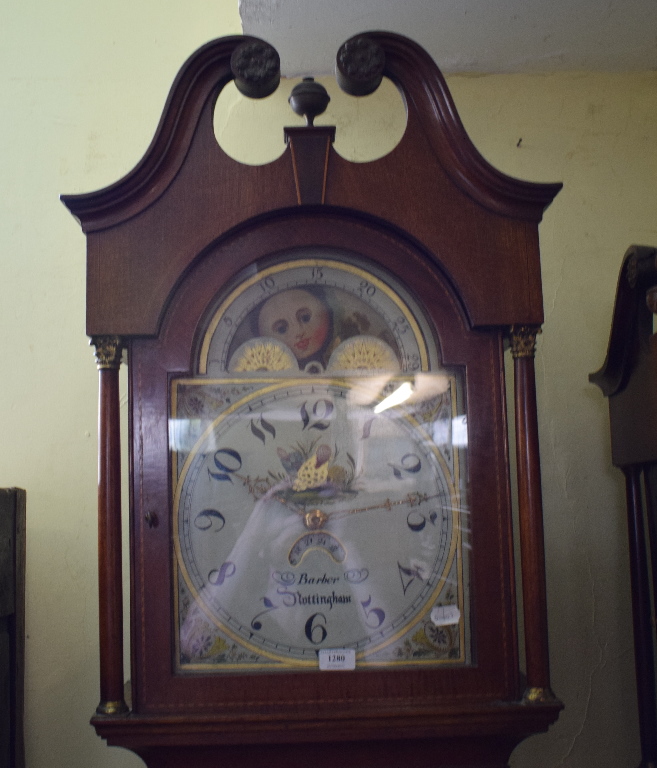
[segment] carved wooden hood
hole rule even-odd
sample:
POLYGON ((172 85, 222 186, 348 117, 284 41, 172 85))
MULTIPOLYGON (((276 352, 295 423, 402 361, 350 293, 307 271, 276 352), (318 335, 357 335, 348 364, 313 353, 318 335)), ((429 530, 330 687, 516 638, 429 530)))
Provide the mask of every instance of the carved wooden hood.
POLYGON ((346 43, 341 50, 340 81, 354 92, 372 90, 382 75, 391 79, 403 93, 408 115, 406 133, 390 154, 371 163, 350 163, 330 147, 330 130, 288 130, 288 148, 278 160, 264 166, 246 166, 230 158, 218 144, 212 127, 217 94, 235 76, 230 66, 243 67, 236 83, 251 96, 266 92, 278 83, 277 54, 268 44, 252 38, 226 37, 206 44, 185 63, 174 83, 153 142, 137 167, 119 182, 95 193, 62 196, 63 202, 79 220, 88 238, 88 334, 155 335, 162 309, 182 274, 205 249, 224 238, 235 237, 242 223, 285 209, 298 215, 304 208, 320 206, 329 221, 336 208, 360 214, 362 220, 384 220, 426 248, 458 287, 471 325, 540 324, 543 320, 537 226, 543 213, 562 185, 520 182, 497 171, 479 154, 465 132, 441 72, 426 52, 414 42, 395 34, 374 32, 346 43), (312 180, 305 172, 304 159, 320 151, 323 177, 312 180), (378 60, 366 46, 384 54, 378 60))

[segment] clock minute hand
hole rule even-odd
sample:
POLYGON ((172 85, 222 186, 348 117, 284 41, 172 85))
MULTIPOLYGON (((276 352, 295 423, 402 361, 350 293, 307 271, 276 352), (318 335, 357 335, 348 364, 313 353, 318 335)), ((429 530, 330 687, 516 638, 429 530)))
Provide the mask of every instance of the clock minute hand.
POLYGON ((356 508, 326 512, 318 508, 307 510, 291 504, 278 496, 273 497, 300 516, 306 528, 310 530, 317 530, 323 527, 329 520, 340 519, 359 513, 378 510, 390 510, 394 507, 404 505, 411 508, 418 507, 427 502, 439 498, 440 494, 429 495, 424 493, 409 493, 405 497, 393 501, 388 497, 382 503, 356 508))
POLYGON ((430 495, 422 493, 410 493, 405 497, 394 501, 388 498, 384 502, 363 507, 344 510, 337 510, 334 512, 322 513, 327 519, 340 519, 355 514, 363 512, 379 510, 390 510, 396 506, 404 505, 412 508, 421 506, 421 505, 434 499, 439 498, 440 494, 436 494, 430 495))

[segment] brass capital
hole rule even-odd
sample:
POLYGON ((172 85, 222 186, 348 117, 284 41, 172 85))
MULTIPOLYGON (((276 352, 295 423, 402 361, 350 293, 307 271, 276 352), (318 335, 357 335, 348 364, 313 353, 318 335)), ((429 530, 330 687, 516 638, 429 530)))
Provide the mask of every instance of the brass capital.
POLYGON ((96 714, 100 715, 111 716, 122 715, 128 713, 129 709, 124 701, 120 700, 116 701, 101 701, 96 710, 96 714))
POLYGON ((549 688, 534 687, 530 687, 525 690, 523 697, 523 703, 528 704, 550 704, 558 701, 555 695, 549 688))
POLYGON ((511 345, 511 350, 513 358, 530 357, 534 357, 535 353, 537 335, 542 332, 539 326, 523 325, 512 325, 509 330, 509 334, 511 345))
POLYGON ((91 337, 90 344, 96 347, 95 354, 97 366, 98 370, 107 369, 119 369, 122 355, 123 343, 121 337, 113 335, 110 336, 97 336, 91 337))

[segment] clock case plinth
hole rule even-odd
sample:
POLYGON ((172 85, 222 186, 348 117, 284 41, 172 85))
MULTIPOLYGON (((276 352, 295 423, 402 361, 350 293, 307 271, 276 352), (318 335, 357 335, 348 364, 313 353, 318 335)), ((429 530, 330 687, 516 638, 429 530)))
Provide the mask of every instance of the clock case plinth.
POLYGON ((229 61, 242 45, 252 46, 265 63, 261 96, 273 85, 271 48, 252 38, 232 37, 210 42, 190 58, 176 78, 154 140, 142 161, 126 178, 99 192, 62 198, 87 234, 87 331, 96 347, 101 384, 99 511, 101 702, 92 723, 109 744, 131 748, 151 766, 286 765, 396 766, 411 759, 432 765, 504 766, 517 742, 550 726, 562 706, 550 691, 539 459, 533 360, 535 337, 543 320, 537 224, 561 185, 528 183, 509 178, 487 165, 466 136, 440 71, 422 49, 402 36, 369 32, 366 40, 385 55, 382 73, 398 85, 408 105, 407 129, 395 151, 373 163, 347 163, 331 149, 334 128, 288 128, 288 149, 277 161, 257 168, 233 162, 218 146, 213 131, 213 111, 219 91, 234 77, 229 61), (173 668, 171 532, 166 418, 171 377, 190 373, 200 324, 218 292, 247 267, 277 254, 317 246, 358 254, 401 279, 425 309, 437 335, 444 364, 465 366, 471 451, 473 663, 468 668, 355 673, 249 675, 220 678, 176 675, 173 668), (123 697, 118 370, 123 348, 129 361, 131 473, 131 655, 133 698, 130 710, 123 697), (526 674, 519 667, 503 353, 510 341, 514 358, 517 463, 526 674))

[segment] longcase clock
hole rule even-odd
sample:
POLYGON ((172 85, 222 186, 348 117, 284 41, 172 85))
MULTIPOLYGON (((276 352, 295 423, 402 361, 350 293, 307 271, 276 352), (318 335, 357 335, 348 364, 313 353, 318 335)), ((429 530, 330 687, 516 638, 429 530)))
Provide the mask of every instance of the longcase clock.
POLYGON ((397 34, 371 33, 346 42, 338 52, 338 81, 352 95, 372 93, 384 75, 396 82, 407 104, 408 124, 398 147, 374 163, 350 164, 331 149, 336 129, 312 125, 327 103, 322 87, 308 79, 294 89, 290 103, 309 125, 286 130, 287 150, 277 161, 258 167, 244 166, 225 155, 213 135, 216 96, 232 78, 249 97, 267 96, 279 85, 278 56, 269 45, 253 38, 229 37, 207 44, 189 59, 176 79, 152 145, 133 172, 106 190, 63 198, 88 237, 87 327, 100 369, 100 431, 99 534, 101 699, 92 723, 109 744, 131 748, 150 766, 307 766, 505 766, 519 740, 550 727, 562 706, 550 690, 539 460, 533 357, 542 318, 538 221, 560 187, 509 179, 488 165, 467 139, 439 69, 420 47, 397 34), (125 349, 129 371, 131 699, 124 695, 122 625, 118 370, 125 349), (520 552, 514 552, 508 443, 516 440, 520 552), (507 427, 504 354, 509 346, 514 359, 515 435, 507 427), (524 655, 518 648, 518 611, 524 624, 524 655), (517 603, 516 582, 522 582, 523 604, 517 603))

